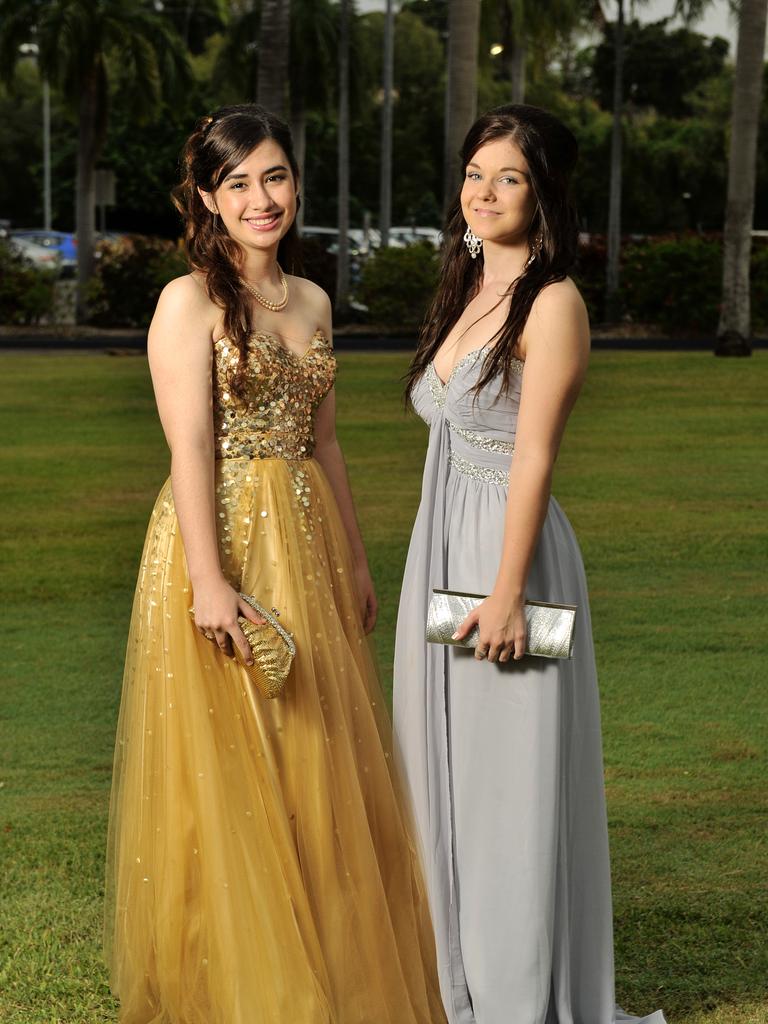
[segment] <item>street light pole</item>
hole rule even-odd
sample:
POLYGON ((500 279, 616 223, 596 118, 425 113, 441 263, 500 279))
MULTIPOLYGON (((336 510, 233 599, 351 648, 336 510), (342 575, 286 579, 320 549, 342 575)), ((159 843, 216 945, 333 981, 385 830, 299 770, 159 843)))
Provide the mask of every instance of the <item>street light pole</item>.
POLYGON ((51 166, 51 128, 50 87, 48 80, 44 78, 42 83, 43 103, 43 169, 44 231, 50 231, 52 226, 51 166))
POLYGON ((387 0, 384 26, 383 91, 381 138, 381 168, 380 191, 380 244, 382 249, 388 247, 392 213, 392 155, 393 101, 394 45, 394 0, 387 0))
POLYGON ((33 57, 37 62, 42 84, 43 124, 43 210, 44 230, 50 231, 52 226, 51 172, 50 86, 47 79, 43 77, 39 62, 39 45, 34 42, 20 44, 19 50, 23 55, 33 57))

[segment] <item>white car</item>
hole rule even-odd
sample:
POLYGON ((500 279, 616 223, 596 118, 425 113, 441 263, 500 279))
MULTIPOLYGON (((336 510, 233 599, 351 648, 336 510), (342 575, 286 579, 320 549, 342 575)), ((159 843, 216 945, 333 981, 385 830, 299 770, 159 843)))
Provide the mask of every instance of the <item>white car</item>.
POLYGON ((389 232, 390 246, 396 246, 400 247, 422 242, 427 242, 437 249, 442 243, 442 233, 438 228, 426 226, 393 226, 389 232))
MULTIPOLYGON (((379 232, 374 229, 369 229, 367 238, 364 230, 359 228, 349 228, 348 233, 348 240, 350 255, 354 256, 361 255, 367 255, 370 249, 378 247, 380 240, 379 232)), ((314 239, 325 243, 326 251, 333 254, 338 253, 338 228, 331 227, 306 225, 300 231, 301 239, 314 239)))
POLYGON ((60 255, 55 249, 42 245, 23 237, 16 237, 12 235, 6 241, 11 250, 22 256, 39 269, 50 269, 55 270, 59 268, 61 260, 60 255))

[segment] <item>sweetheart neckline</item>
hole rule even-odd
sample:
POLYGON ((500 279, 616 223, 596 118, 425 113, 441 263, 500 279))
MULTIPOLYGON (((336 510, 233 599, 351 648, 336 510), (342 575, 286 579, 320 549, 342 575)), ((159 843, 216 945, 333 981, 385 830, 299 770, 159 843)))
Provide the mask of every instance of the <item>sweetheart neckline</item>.
POLYGON ((456 362, 452 368, 450 373, 445 381, 441 378, 435 366, 435 360, 433 359, 430 364, 436 378, 443 388, 447 388, 450 384, 453 378, 460 367, 472 357, 477 355, 487 347, 487 343, 482 346, 476 348, 467 353, 456 362))
MULTIPOLYGON (((484 351, 488 347, 488 343, 483 345, 468 352, 455 363, 447 380, 443 381, 436 369, 434 358, 429 365, 435 378, 443 390, 447 390, 458 370, 473 357, 484 351)), ((525 361, 513 356, 511 362, 517 364, 517 368, 521 373, 525 361)))
MULTIPOLYGON (((304 360, 312 349, 314 342, 319 338, 328 344, 328 339, 323 330, 319 327, 312 335, 303 353, 297 353, 281 342, 277 334, 263 329, 257 329, 251 332, 249 338, 259 337, 272 342, 273 346, 300 363, 304 360)), ((217 345, 223 342, 229 342, 228 336, 223 336, 214 343, 217 345)))

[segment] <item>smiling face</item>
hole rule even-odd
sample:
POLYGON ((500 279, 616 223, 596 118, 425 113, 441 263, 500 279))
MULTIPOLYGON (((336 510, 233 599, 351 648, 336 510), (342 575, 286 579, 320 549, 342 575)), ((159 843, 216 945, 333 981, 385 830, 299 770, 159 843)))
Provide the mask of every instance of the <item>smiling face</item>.
POLYGON ((461 193, 461 206, 464 217, 473 233, 484 240, 510 244, 526 241, 537 203, 529 175, 527 163, 519 147, 509 136, 486 143, 475 152, 467 165, 461 193))
POLYGON ((289 229, 296 215, 298 185, 285 152, 275 140, 267 139, 254 148, 246 158, 229 172, 215 191, 210 194, 201 190, 200 194, 208 209, 219 214, 230 235, 247 248, 267 249, 276 246, 289 229))

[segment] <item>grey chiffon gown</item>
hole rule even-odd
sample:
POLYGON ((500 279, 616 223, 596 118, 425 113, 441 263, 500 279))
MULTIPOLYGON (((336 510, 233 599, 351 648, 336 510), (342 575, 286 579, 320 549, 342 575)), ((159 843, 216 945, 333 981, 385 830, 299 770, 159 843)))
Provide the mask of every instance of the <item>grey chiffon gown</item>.
POLYGON ((475 660, 471 651, 425 643, 425 621, 432 587, 489 594, 495 580, 501 552, 523 366, 518 360, 511 390, 502 396, 499 377, 478 394, 471 391, 482 367, 482 348, 462 358, 444 384, 431 365, 415 386, 412 404, 430 428, 422 494, 407 560, 397 626, 394 691, 394 736, 417 827, 435 929, 442 996, 450 1024, 609 1024, 642 1020, 644 1024, 665 1024, 661 1010, 643 1018, 630 1017, 615 1006, 611 894, 598 693, 585 578, 579 549, 570 525, 555 499, 551 499, 528 581, 528 598, 578 605, 573 658, 568 661, 528 657, 503 665, 475 660))

